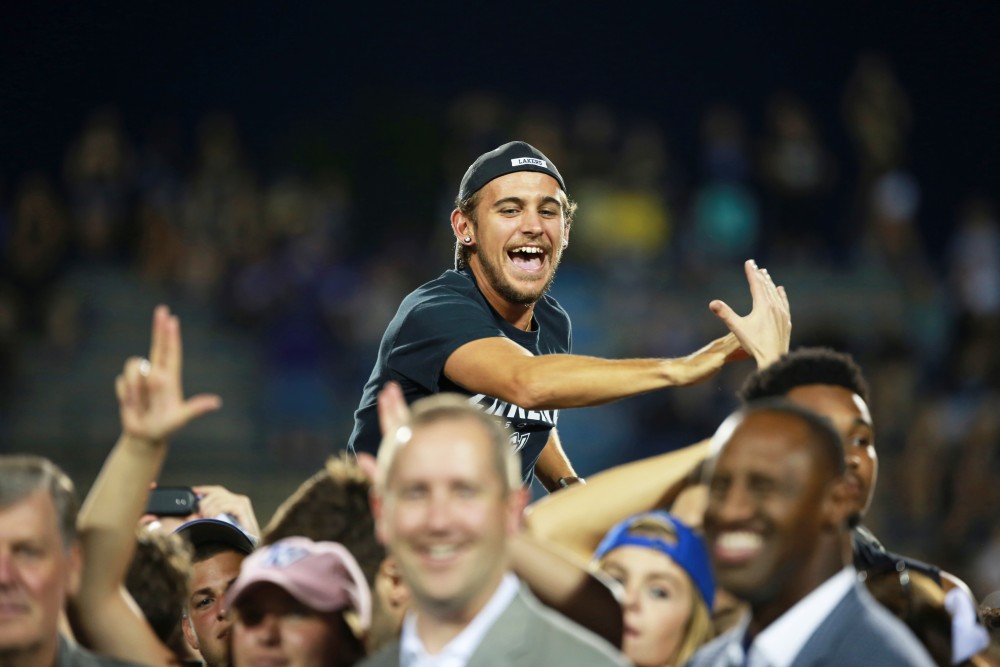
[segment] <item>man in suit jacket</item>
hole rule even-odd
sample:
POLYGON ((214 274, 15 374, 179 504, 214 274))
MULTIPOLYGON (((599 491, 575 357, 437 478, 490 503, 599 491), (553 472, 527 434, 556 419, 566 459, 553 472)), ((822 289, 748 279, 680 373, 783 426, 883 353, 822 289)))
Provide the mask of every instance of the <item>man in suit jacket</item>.
POLYGON ((414 402, 408 423, 387 434, 379 451, 373 504, 377 535, 394 557, 411 594, 411 607, 404 621, 401 638, 367 660, 363 665, 416 667, 432 663, 460 667, 560 664, 607 666, 628 664, 624 657, 603 640, 548 609, 535 600, 508 569, 508 543, 518 531, 527 495, 520 482, 520 465, 509 444, 509 433, 494 419, 457 395, 440 394, 414 402))
POLYGON ((703 523, 719 585, 749 604, 750 612, 735 628, 704 647, 688 662, 691 667, 845 665, 928 667, 935 665, 919 642, 901 622, 875 602, 857 581, 857 576, 842 547, 852 511, 841 438, 828 420, 785 400, 754 402, 722 424, 713 443, 716 453, 709 470, 709 499, 703 523))

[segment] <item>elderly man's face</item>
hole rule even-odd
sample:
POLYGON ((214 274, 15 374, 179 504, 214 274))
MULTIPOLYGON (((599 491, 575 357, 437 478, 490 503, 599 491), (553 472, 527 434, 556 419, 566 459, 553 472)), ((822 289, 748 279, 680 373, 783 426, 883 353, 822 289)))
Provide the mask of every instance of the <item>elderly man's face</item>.
POLYGON ((67 549, 61 539, 57 514, 53 501, 47 492, 39 490, 10 505, 0 508, 0 654, 36 651, 55 644, 59 617, 68 596, 74 593, 78 587, 81 563, 78 547, 74 545, 67 549))

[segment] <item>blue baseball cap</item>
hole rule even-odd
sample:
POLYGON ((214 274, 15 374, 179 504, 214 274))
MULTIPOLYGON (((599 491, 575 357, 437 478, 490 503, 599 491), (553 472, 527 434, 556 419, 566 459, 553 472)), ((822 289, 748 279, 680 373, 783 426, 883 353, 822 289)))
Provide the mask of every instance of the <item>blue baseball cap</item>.
POLYGON ((687 573, 703 599, 709 611, 713 608, 715 585, 707 549, 702 538, 695 533, 677 518, 664 511, 653 511, 634 515, 616 524, 605 536, 594 553, 594 560, 601 560, 613 549, 623 546, 637 546, 656 550, 668 556, 687 573), (675 543, 659 537, 630 533, 637 523, 645 519, 650 519, 672 531, 676 539, 675 543))

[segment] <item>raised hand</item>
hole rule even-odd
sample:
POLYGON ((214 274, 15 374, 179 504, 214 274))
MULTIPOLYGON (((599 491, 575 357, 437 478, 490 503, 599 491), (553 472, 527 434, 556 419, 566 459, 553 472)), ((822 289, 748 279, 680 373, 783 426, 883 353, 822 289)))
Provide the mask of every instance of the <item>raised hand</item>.
POLYGON ((148 360, 134 357, 127 360, 122 373, 116 379, 116 388, 123 434, 132 437, 155 442, 162 441, 195 418, 221 407, 221 400, 217 395, 201 394, 185 400, 182 387, 182 348, 179 320, 162 304, 156 308, 153 316, 151 346, 148 360))
POLYGON ((200 516, 204 518, 215 518, 225 513, 235 518, 241 528, 252 535, 260 535, 260 530, 250 497, 232 492, 220 485, 203 485, 199 486, 192 486, 192 490, 199 498, 198 511, 200 516))
POLYGON ((745 262, 745 269, 752 296, 752 309, 749 315, 740 317, 722 300, 713 300, 709 305, 710 309, 722 320, 737 338, 745 351, 754 357, 759 367, 763 367, 775 361, 789 349, 792 324, 788 299, 784 287, 775 285, 766 269, 758 267, 752 259, 745 262))
POLYGON ((383 436, 394 431, 409 420, 409 407, 399 384, 393 381, 388 381, 380 391, 377 398, 377 406, 380 428, 383 436))

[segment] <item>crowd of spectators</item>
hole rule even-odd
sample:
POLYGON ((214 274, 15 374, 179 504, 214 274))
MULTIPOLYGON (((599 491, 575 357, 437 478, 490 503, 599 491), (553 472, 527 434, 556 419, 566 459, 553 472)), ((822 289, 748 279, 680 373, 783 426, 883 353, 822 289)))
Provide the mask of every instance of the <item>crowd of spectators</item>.
MULTIPOLYGON (((806 100, 790 91, 775 93, 761 110, 714 104, 699 118, 697 141, 686 144, 655 118, 634 117, 610 104, 513 106, 499 92, 485 91, 371 120, 382 139, 368 147, 341 127, 339 142, 319 135, 280 155, 255 154, 240 130, 240 112, 208 112, 190 137, 180 124, 148 123, 105 108, 95 111, 68 140, 64 162, 48 171, 19 174, 0 195, 0 411, 19 390, 19 363, 25 341, 43 341, 49 353, 73 356, 86 336, 85 299, 65 278, 75 266, 123 266, 136 283, 164 288, 204 304, 226 326, 253 339, 261 354, 260 437, 279 452, 293 436, 300 461, 312 468, 343 445, 382 332, 401 296, 450 264, 453 242, 447 219, 460 175, 473 156, 515 137, 539 147, 560 166, 580 210, 554 292, 574 318, 575 351, 619 357, 678 355, 719 328, 704 304, 741 285, 740 263, 750 256, 764 261, 789 291, 795 325, 793 345, 827 344, 854 354, 868 374, 885 473, 871 523, 895 548, 924 555, 970 581, 979 597, 1000 588, 1000 531, 992 509, 1000 499, 1000 347, 1000 228, 993 202, 984 197, 955 201, 945 246, 928 247, 920 195, 936 185, 919 180, 908 150, 919 130, 904 87, 883 57, 863 56, 843 88, 842 126, 823 125, 806 100), (839 136, 850 139, 850 156, 832 148, 839 136)), ((560 427, 569 455, 584 473, 686 444, 707 436, 734 405, 733 393, 748 369, 725 371, 716 382, 675 395, 661 393, 596 410, 567 413, 560 427)), ((12 442, 12 450, 31 450, 31 443, 12 442)))

